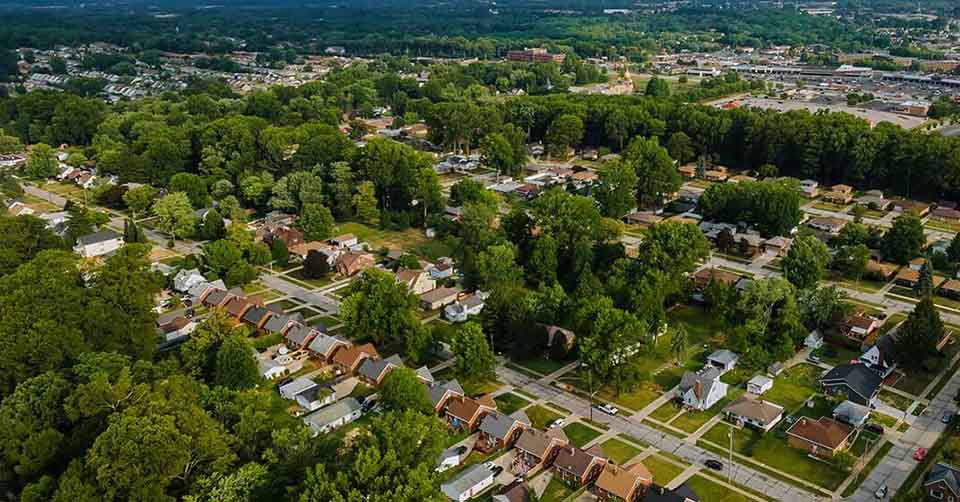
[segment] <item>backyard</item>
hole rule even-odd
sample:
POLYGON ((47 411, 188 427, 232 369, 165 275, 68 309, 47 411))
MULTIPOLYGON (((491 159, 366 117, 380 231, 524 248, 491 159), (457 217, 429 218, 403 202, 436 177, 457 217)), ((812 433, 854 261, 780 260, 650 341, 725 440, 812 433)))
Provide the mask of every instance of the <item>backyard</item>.
POLYGON ((808 399, 817 392, 817 384, 821 369, 815 366, 807 364, 800 364, 785 370, 775 378, 773 387, 763 395, 763 399, 782 406, 788 411, 797 409, 808 399))

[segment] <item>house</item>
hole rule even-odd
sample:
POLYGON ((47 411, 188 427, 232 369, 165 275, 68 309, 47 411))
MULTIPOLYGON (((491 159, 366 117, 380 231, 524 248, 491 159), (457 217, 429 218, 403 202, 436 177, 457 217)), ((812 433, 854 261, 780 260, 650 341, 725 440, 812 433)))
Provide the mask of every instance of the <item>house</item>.
POLYGON ((295 323, 288 327, 283 336, 284 341, 288 348, 292 350, 299 350, 308 346, 319 333, 310 327, 300 323, 295 323))
POLYGON ((445 408, 448 401, 453 398, 462 398, 465 394, 457 379, 441 382, 423 382, 427 389, 428 395, 433 405, 435 413, 438 413, 445 408))
POLYGON ((572 349, 576 339, 576 336, 574 332, 570 330, 556 326, 549 325, 545 327, 547 339, 547 346, 548 348, 552 347, 555 341, 558 343, 563 343, 568 350, 572 349))
POLYGON ((435 264, 427 265, 426 270, 432 279, 436 281, 451 278, 455 273, 455 268, 453 260, 447 257, 441 257, 435 264))
POLYGON ((434 378, 431 372, 427 366, 422 366, 415 370, 415 374, 422 383, 427 384, 434 382, 434 378))
POLYGON ((660 223, 664 218, 650 211, 643 211, 641 212, 636 212, 628 214, 624 219, 628 224, 641 226, 644 227, 648 227, 660 223))
POLYGON ((157 329, 163 340, 161 344, 164 347, 168 347, 174 344, 182 342, 196 329, 197 323, 180 315, 176 316, 161 323, 158 317, 157 329))
POLYGON ((884 198, 884 193, 879 190, 869 190, 855 200, 860 204, 874 210, 883 211, 887 210, 892 205, 893 201, 884 198))
POLYGON ((440 287, 420 295, 421 302, 421 306, 424 310, 431 311, 439 309, 455 302, 460 292, 457 288, 440 287))
POLYGON ((310 252, 318 252, 324 255, 328 264, 333 268, 336 266, 337 260, 343 251, 339 248, 334 247, 319 241, 311 241, 298 244, 289 249, 290 254, 297 257, 301 260, 306 260, 310 252))
POLYGON ((307 349, 311 356, 326 362, 330 360, 339 349, 346 349, 351 346, 350 342, 335 336, 330 336, 322 334, 313 338, 307 345, 307 349))
POLYGON ((224 309, 227 313, 239 320, 241 320, 248 310, 257 306, 262 306, 262 301, 254 297, 245 298, 244 297, 235 296, 225 304, 224 309))
POLYGON ((812 331, 804 340, 804 346, 813 350, 818 349, 822 347, 824 342, 823 337, 816 331, 812 331))
POLYGON ((14 216, 33 215, 36 211, 32 208, 19 201, 15 201, 8 205, 7 211, 9 215, 14 216))
POLYGON ((437 460, 437 464, 434 470, 438 473, 444 472, 452 468, 460 465, 461 461, 461 454, 459 453, 460 447, 452 447, 442 452, 437 460))
POLYGON ((493 485, 495 477, 493 471, 484 464, 476 464, 459 474, 448 482, 441 485, 441 490, 444 495, 455 502, 464 502, 483 492, 488 488, 493 485))
POLYGON ((191 269, 189 270, 181 270, 174 276, 173 285, 173 289, 178 292, 185 293, 189 291, 195 285, 207 282, 206 278, 200 273, 198 269, 191 269))
POLYGON ((707 181, 718 182, 725 182, 729 176, 725 167, 718 166, 713 169, 709 169, 704 172, 704 177, 707 181))
POLYGON ((283 335, 287 331, 299 323, 294 316, 274 313, 263 326, 264 331, 270 334, 279 334, 283 335))
POLYGON ((349 347, 338 350, 333 354, 332 361, 339 369, 345 373, 354 373, 365 359, 374 358, 379 358, 379 355, 374 346, 370 343, 362 345, 349 347))
POLYGON ((960 469, 948 464, 938 462, 931 469, 927 475, 923 483, 923 490, 927 495, 929 499, 940 500, 947 502, 960 500, 960 469))
POLYGON ((811 198, 815 198, 819 193, 819 184, 816 180, 806 179, 799 182, 799 186, 801 193, 804 197, 811 198))
POLYGON ((960 280, 954 279, 949 279, 940 286, 938 293, 942 296, 949 298, 956 299, 960 299, 960 280))
POLYGON ((330 239, 329 241, 331 245, 341 248, 351 248, 358 245, 359 241, 357 237, 353 234, 345 234, 330 239))
POLYGON ((284 366, 271 359, 259 359, 258 364, 259 370, 262 377, 268 380, 274 380, 284 376, 289 373, 289 370, 284 366))
POLYGON ((835 407, 832 413, 832 417, 836 420, 856 428, 862 427, 867 421, 870 415, 871 411, 870 407, 860 405, 851 401, 847 400, 835 407))
POLYGON ((881 281, 888 281, 897 271, 898 267, 893 264, 881 262, 873 259, 870 259, 867 264, 865 277, 881 281))
POLYGON ((411 294, 420 295, 436 288, 436 282, 425 270, 417 269, 401 269, 396 272, 396 278, 397 282, 404 285, 411 294))
POLYGON ((201 305, 209 293, 215 290, 225 291, 226 287, 222 280, 218 280, 213 282, 205 282, 197 284, 190 288, 185 297, 183 302, 187 305, 201 305))
POLYGON ((831 217, 817 217, 810 219, 807 223, 807 225, 812 228, 818 230, 834 235, 838 234, 847 224, 847 220, 831 217))
POLYGON ((556 475, 569 484, 577 488, 591 484, 598 478, 607 460, 599 450, 598 446, 586 451, 571 445, 568 445, 560 448, 553 463, 556 475))
POLYGON ((707 410, 727 395, 728 384, 720 381, 720 371, 711 366, 706 366, 698 372, 686 372, 682 377, 677 398, 686 407, 697 410, 707 410))
POLYGON ((375 259, 373 255, 369 253, 361 251, 349 251, 340 255, 336 268, 338 274, 345 277, 350 277, 362 271, 375 266, 375 259))
POLYGON ((895 199, 893 206, 893 210, 900 213, 911 212, 917 216, 922 218, 928 214, 930 210, 930 205, 925 203, 906 199, 895 199))
POLYGON ((707 364, 714 367, 722 373, 725 373, 730 370, 734 369, 739 358, 737 354, 727 349, 719 349, 711 354, 707 359, 707 364))
POLYGON ((838 331, 841 335, 853 340, 860 342, 873 336, 882 325, 883 323, 879 320, 867 315, 862 311, 857 311, 841 319, 838 326, 838 331))
POLYGON ((204 297, 202 301, 203 305, 210 307, 223 307, 236 296, 223 289, 215 288, 213 290, 208 292, 204 297))
POLYGON ((330 388, 318 385, 307 389, 297 395, 295 399, 300 407, 307 412, 312 412, 337 401, 337 396, 330 388))
POLYGON ((792 239, 780 236, 775 236, 763 242, 763 249, 765 253, 772 254, 775 256, 780 257, 786 256, 792 243, 792 239))
POLYGON ((718 268, 702 268, 693 275, 694 285, 697 291, 704 291, 710 283, 715 282, 729 286, 733 285, 742 277, 738 275, 718 268))
POLYGON ((92 258, 105 255, 114 252, 124 245, 124 239, 122 235, 110 229, 104 229, 97 232, 79 237, 76 244, 72 250, 84 258, 92 258))
POLYGON ((936 209, 932 210, 930 214, 931 219, 946 222, 955 223, 960 222, 960 212, 956 209, 944 207, 937 207, 936 209))
POLYGON ((915 287, 919 279, 919 272, 909 267, 903 267, 897 274, 895 280, 896 284, 902 286, 910 288, 915 287))
POLYGON ((550 429, 546 432, 531 428, 525 428, 521 434, 515 445, 517 454, 513 462, 512 471, 519 475, 524 475, 535 468, 551 465, 560 448, 569 444, 569 440, 561 428, 550 429))
POLYGON ((897 364, 895 356, 896 352, 896 336, 893 334, 887 334, 876 341, 874 345, 868 348, 859 358, 860 362, 878 374, 883 379, 890 375, 896 368, 897 364))
POLYGON ((739 425, 748 425, 756 428, 764 432, 768 431, 777 425, 783 417, 784 407, 772 403, 744 395, 723 408, 722 413, 731 421, 739 425))
POLYGON ((864 406, 871 406, 879 391, 883 379, 879 375, 864 364, 842 364, 835 367, 821 378, 821 384, 826 394, 846 396, 848 400, 864 406))
POLYGON ((497 411, 491 412, 485 415, 480 423, 478 439, 474 447, 481 451, 489 453, 500 449, 512 447, 524 429, 531 425, 531 421, 521 409, 509 415, 497 411))
POLYGON ((773 379, 763 375, 756 375, 747 382, 747 391, 752 394, 757 395, 761 395, 772 388, 774 384, 774 380, 773 379))
POLYGON ((778 376, 782 372, 784 368, 782 363, 778 361, 773 363, 768 366, 767 371, 768 375, 774 377, 778 376))
POLYGON ((362 406, 356 398, 348 397, 303 417, 303 421, 309 426, 314 436, 327 433, 335 429, 358 419, 362 416, 362 406))
POLYGON ((688 165, 679 166, 678 171, 682 177, 686 178, 691 179, 695 178, 696 176, 697 167, 693 164, 686 164, 688 165))
POLYGON ((914 258, 908 263, 908 267, 912 270, 919 272, 922 268, 926 261, 926 257, 919 256, 914 258))
POLYGON ((385 359, 378 359, 368 358, 363 361, 359 367, 358 374, 363 381, 373 386, 379 386, 388 373, 396 368, 403 367, 403 360, 395 354, 385 359))
POLYGON ((457 396, 447 400, 444 415, 448 424, 451 429, 462 429, 473 431, 478 427, 482 418, 488 413, 495 411, 497 406, 493 398, 488 395, 484 395, 477 398, 457 396))
POLYGON ((279 386, 278 390, 282 399, 292 400, 296 399, 296 396, 305 391, 319 385, 313 381, 307 378, 302 378, 297 378, 290 382, 279 386))
POLYGON ((683 483, 673 489, 670 489, 654 484, 647 492, 643 502, 699 502, 701 498, 685 483, 683 483))
POLYGON ((248 309, 242 318, 243 321, 258 330, 262 329, 265 324, 274 314, 273 312, 264 307, 256 306, 255 307, 248 309))
POLYGON ((620 466, 610 462, 606 463, 594 485, 594 492, 599 500, 603 502, 637 502, 652 484, 653 480, 653 475, 643 463, 639 461, 627 466, 620 466))
POLYGON ((814 455, 824 458, 831 458, 846 447, 854 429, 831 418, 823 417, 817 420, 801 416, 787 431, 788 443, 792 447, 804 450, 814 455))
POLYGON ((448 305, 444 308, 444 317, 451 322, 465 322, 471 316, 478 315, 482 310, 485 305, 484 299, 478 295, 474 294, 462 300, 459 300, 452 304, 448 305))
POLYGON ((492 502, 530 502, 530 489, 526 482, 522 480, 517 479, 503 488, 500 493, 492 497, 492 502))
POLYGON ((289 250, 296 246, 305 242, 303 232, 284 223, 276 224, 269 223, 258 229, 256 236, 261 240, 271 246, 275 240, 280 240, 284 242, 289 250))
POLYGON ((839 205, 846 205, 853 201, 853 187, 843 184, 839 184, 831 187, 830 191, 822 194, 821 198, 827 202, 839 205))

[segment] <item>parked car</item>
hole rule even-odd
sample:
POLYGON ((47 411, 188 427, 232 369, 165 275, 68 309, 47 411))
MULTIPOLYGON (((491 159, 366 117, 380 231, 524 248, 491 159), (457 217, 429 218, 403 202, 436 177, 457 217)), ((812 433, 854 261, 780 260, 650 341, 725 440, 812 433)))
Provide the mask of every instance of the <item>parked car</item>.
POLYGON ((602 412, 610 415, 615 416, 619 413, 619 410, 615 407, 609 404, 600 404, 595 406, 595 408, 602 412))
POLYGON ((885 499, 887 495, 888 489, 886 485, 881 485, 877 490, 874 495, 877 500, 881 500, 885 499))
POLYGON ((713 459, 709 459, 705 461, 706 468, 707 467, 713 470, 719 471, 723 469, 723 463, 717 460, 713 459))
POLYGON ((808 359, 809 361, 815 363, 819 363, 821 362, 821 358, 817 355, 813 354, 809 354, 808 359))
POLYGON ((500 475, 503 471, 503 467, 501 466, 495 466, 492 470, 492 472, 495 477, 500 475))
POLYGON ((953 414, 949 412, 945 412, 941 418, 941 422, 945 424, 950 424, 953 419, 953 414))
POLYGON ((550 429, 559 428, 564 426, 565 422, 564 418, 561 418, 554 420, 549 426, 550 429))
POLYGON ((913 459, 917 461, 923 461, 927 455, 928 451, 926 448, 918 448, 915 452, 913 456, 913 459))
POLYGON ((866 431, 879 435, 884 435, 884 429, 882 425, 874 423, 868 423, 865 427, 866 431))
POLYGON ((460 445, 462 446, 457 447, 455 451, 455 453, 459 455, 463 455, 467 453, 468 449, 469 448, 465 445, 460 445))

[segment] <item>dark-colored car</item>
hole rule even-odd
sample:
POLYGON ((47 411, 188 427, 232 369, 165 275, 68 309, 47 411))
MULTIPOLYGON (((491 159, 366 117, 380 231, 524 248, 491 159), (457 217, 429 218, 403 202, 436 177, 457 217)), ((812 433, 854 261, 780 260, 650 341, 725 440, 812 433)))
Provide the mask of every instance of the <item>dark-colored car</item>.
POLYGON ((494 477, 499 476, 502 472, 504 468, 501 466, 495 466, 492 470, 494 477))
POLYGON ((705 461, 705 463, 706 467, 710 468, 710 469, 719 471, 723 469, 723 463, 717 460, 713 459, 709 459, 705 461))
POLYGON ((866 431, 879 435, 884 435, 884 429, 882 425, 874 423, 868 423, 865 427, 866 431))

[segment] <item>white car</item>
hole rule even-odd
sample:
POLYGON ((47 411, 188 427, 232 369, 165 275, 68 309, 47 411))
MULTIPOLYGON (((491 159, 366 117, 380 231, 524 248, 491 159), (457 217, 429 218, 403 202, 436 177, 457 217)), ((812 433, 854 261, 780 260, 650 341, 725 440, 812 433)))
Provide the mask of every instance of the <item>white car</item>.
POLYGON ((562 417, 558 419, 554 420, 549 426, 550 429, 559 428, 559 427, 563 427, 565 423, 565 421, 562 417))
POLYGON ((609 404, 603 404, 601 405, 596 405, 596 408, 601 411, 612 416, 616 416, 619 412, 617 408, 609 404))

